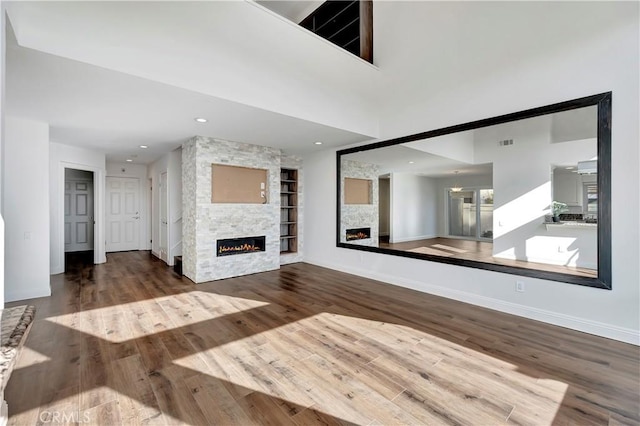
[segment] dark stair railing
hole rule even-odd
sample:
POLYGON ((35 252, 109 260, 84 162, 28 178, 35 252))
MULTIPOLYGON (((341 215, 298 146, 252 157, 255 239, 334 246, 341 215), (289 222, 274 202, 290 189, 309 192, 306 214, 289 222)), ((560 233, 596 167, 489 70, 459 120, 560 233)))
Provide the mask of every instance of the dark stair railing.
POLYGON ((373 63, 373 39, 372 0, 339 1, 331 0, 324 3, 299 24, 307 29, 368 62, 373 63))

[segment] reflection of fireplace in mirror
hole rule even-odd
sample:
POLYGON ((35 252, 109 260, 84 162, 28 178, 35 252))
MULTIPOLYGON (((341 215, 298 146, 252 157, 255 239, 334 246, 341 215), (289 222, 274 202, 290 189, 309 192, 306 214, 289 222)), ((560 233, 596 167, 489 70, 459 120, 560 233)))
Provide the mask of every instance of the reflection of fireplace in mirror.
POLYGON ((229 239, 223 239, 217 240, 216 246, 216 256, 224 256, 265 251, 265 236, 257 236, 255 237, 248 237, 229 239))
POLYGON ((365 239, 371 238, 371 229, 372 228, 369 227, 365 228, 359 228, 347 229, 346 232, 346 241, 349 241, 365 239))

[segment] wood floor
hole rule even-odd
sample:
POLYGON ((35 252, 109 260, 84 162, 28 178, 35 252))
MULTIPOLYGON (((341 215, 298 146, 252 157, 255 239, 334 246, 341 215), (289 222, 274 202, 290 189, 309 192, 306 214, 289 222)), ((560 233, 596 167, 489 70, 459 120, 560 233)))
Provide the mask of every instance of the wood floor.
POLYGON ((285 266, 279 271, 196 285, 143 252, 108 254, 108 264, 79 266, 53 278, 53 296, 32 301, 38 308, 35 322, 4 396, 9 404, 10 425, 74 423, 111 425, 116 424, 262 424, 285 425, 348 424, 375 425, 461 424, 480 425, 511 424, 546 425, 639 424, 639 347, 531 321, 302 263, 285 266))
POLYGON ((473 260, 487 263, 553 272, 568 274, 587 277, 597 277, 597 270, 580 267, 547 264, 520 260, 502 259, 493 256, 493 243, 488 242, 440 237, 399 243, 389 243, 387 236, 386 241, 381 239, 379 243, 379 247, 405 251, 414 251, 420 253, 463 259, 473 260))

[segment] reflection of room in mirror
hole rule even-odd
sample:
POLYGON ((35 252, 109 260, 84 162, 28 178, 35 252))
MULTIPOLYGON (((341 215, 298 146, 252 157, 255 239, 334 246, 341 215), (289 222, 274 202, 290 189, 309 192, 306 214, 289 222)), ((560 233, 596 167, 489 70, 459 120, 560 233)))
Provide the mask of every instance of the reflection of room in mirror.
POLYGON ((391 249, 592 277, 597 276, 597 205, 597 106, 592 106, 394 145, 342 155, 342 176, 369 179, 374 183, 373 196, 380 199, 367 206, 341 205, 341 241, 345 241, 343 230, 367 225, 378 231, 369 244, 391 249), (557 222, 551 223, 551 201, 566 203, 567 209, 557 222))

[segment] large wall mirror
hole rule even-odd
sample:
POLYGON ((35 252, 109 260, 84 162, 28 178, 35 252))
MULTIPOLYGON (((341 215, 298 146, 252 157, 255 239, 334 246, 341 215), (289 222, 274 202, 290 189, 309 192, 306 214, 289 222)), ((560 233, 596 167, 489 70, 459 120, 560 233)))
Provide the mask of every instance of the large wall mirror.
POLYGON ((561 103, 339 151, 337 155, 338 185, 338 209, 337 243, 338 247, 402 256, 607 289, 611 289, 610 149, 611 139, 611 92, 561 103))

